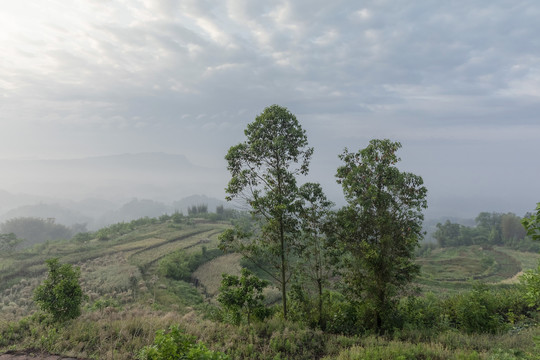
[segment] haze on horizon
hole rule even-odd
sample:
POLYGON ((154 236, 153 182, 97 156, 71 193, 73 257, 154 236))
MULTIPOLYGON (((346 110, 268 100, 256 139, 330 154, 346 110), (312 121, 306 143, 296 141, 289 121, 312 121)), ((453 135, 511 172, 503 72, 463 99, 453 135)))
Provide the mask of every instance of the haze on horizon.
MULTIPOLYGON (((331 198, 339 204, 342 194, 333 177, 340 163, 337 156, 346 147, 353 151, 365 147, 371 138, 389 138, 402 143, 400 168, 422 175, 429 192, 429 215, 475 216, 480 211, 515 212, 518 216, 532 210, 540 199, 540 148, 540 47, 538 43, 540 4, 533 1, 449 2, 417 1, 413 2, 355 1, 179 1, 163 0, 103 1, 75 0, 71 2, 24 0, 0 4, 0 158, 4 163, 0 178, 0 190, 37 193, 45 191, 44 185, 58 180, 44 171, 22 172, 19 167, 7 167, 5 159, 80 159, 121 154, 157 153, 183 155, 193 165, 211 171, 211 181, 189 191, 221 197, 228 178, 223 157, 229 147, 243 140, 243 129, 267 106, 275 103, 286 107, 297 116, 315 150, 309 180, 321 182, 331 198), (35 187, 17 188, 20 179, 32 179, 35 187)), ((74 189, 93 186, 92 174, 74 184, 74 189)), ((158 186, 159 182, 151 177, 138 180, 158 186)), ((131 188, 127 196, 137 196, 137 185, 131 188)))

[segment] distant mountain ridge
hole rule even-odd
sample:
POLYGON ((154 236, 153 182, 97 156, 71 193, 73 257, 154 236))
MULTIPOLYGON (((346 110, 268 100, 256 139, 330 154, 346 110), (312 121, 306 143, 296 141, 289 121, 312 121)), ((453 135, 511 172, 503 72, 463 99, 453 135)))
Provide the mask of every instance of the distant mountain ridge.
POLYGON ((180 198, 196 193, 204 193, 221 198, 227 179, 226 168, 218 169, 205 167, 192 163, 183 155, 154 152, 154 153, 123 154, 72 159, 28 160, 0 160, 0 166, 4 175, 0 180, 0 188, 13 193, 26 193, 38 196, 71 199, 82 199, 91 197, 112 199, 147 198, 163 201, 180 198))
POLYGON ((59 204, 52 200, 48 202, 41 201, 16 207, 0 213, 0 223, 10 219, 21 217, 30 217, 46 219, 55 219, 55 222, 69 227, 79 224, 85 224, 89 230, 96 230, 110 224, 138 219, 144 217, 158 217, 164 214, 171 214, 177 211, 187 214, 190 206, 207 205, 209 212, 215 212, 217 206, 231 207, 231 205, 221 200, 203 195, 191 195, 191 196, 167 203, 146 199, 132 199, 121 204, 117 204, 101 199, 87 199, 76 202, 66 202, 59 204))

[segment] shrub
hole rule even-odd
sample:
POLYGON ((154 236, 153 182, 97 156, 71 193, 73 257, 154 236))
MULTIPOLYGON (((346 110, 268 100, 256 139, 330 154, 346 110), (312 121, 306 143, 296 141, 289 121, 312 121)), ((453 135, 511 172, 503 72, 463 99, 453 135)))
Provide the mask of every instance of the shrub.
POLYGON ((209 350, 203 343, 196 343, 194 337, 186 334, 180 330, 178 326, 171 326, 168 333, 162 330, 157 332, 153 345, 144 347, 138 354, 138 359, 143 360, 174 360, 178 359, 195 360, 228 360, 229 358, 226 354, 209 350))
POLYGON ((38 304, 42 310, 50 313, 55 321, 64 321, 78 317, 81 313, 80 306, 83 299, 83 295, 81 287, 79 283, 80 273, 80 268, 73 268, 71 264, 60 264, 57 258, 53 258, 46 261, 49 271, 48 276, 44 283, 36 288, 34 295, 34 299, 38 304))
POLYGON ((536 270, 530 270, 524 273, 520 278, 520 282, 522 286, 523 291, 523 295, 526 300, 531 307, 537 307, 540 311, 540 261, 536 270))
POLYGON ((447 300, 445 306, 449 311, 449 316, 459 330, 469 333, 496 333, 504 329, 505 325, 502 317, 497 311, 498 305, 495 298, 485 285, 476 285, 474 289, 467 293, 457 295, 447 300))
POLYGON ((351 302, 341 294, 336 292, 329 292, 329 303, 327 307, 327 311, 325 315, 327 316, 326 323, 326 330, 331 333, 350 335, 357 334, 366 331, 364 327, 360 325, 360 317, 362 312, 359 304, 351 302))
POLYGON ((252 316, 262 320, 270 314, 264 304, 264 296, 261 292, 270 284, 266 281, 260 279, 248 270, 243 268, 240 277, 234 275, 222 274, 222 280, 218 300, 221 304, 231 316, 231 322, 237 325, 241 322, 242 313, 245 313, 248 325, 250 324, 252 316))

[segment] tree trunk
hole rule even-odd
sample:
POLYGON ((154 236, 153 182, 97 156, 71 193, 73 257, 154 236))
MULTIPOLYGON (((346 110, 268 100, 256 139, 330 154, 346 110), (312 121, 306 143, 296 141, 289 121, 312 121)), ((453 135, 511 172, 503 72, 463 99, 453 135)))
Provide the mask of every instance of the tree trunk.
POLYGON ((322 330, 325 330, 325 325, 323 317, 323 311, 322 313, 323 306, 322 287, 322 281, 319 277, 319 279, 317 279, 318 291, 318 300, 319 320, 319 325, 322 330))
POLYGON ((287 320, 287 309, 286 286, 286 267, 285 246, 285 242, 283 225, 283 221, 281 218, 280 227, 280 231, 281 253, 281 275, 282 295, 283 313, 284 319, 287 320))

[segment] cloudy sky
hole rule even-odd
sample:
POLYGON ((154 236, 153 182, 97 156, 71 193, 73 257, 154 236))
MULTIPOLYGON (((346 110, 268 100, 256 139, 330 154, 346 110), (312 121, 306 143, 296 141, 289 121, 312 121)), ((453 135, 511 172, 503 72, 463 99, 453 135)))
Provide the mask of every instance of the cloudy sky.
POLYGON ((402 142, 402 168, 424 176, 433 213, 474 214, 481 210, 523 213, 540 201, 540 4, 536 1, 420 1, 286 0, 282 1, 216 0, 22 0, 0 2, 0 158, 71 158, 123 153, 162 152, 186 155, 191 161, 207 167, 225 168, 223 157, 229 147, 243 140, 243 130, 266 106, 276 103, 289 108, 298 117, 316 151, 312 165, 312 180, 320 180, 339 203, 339 190, 333 179, 338 162, 337 156, 346 145, 351 150, 363 149, 371 138, 388 138, 402 142))

